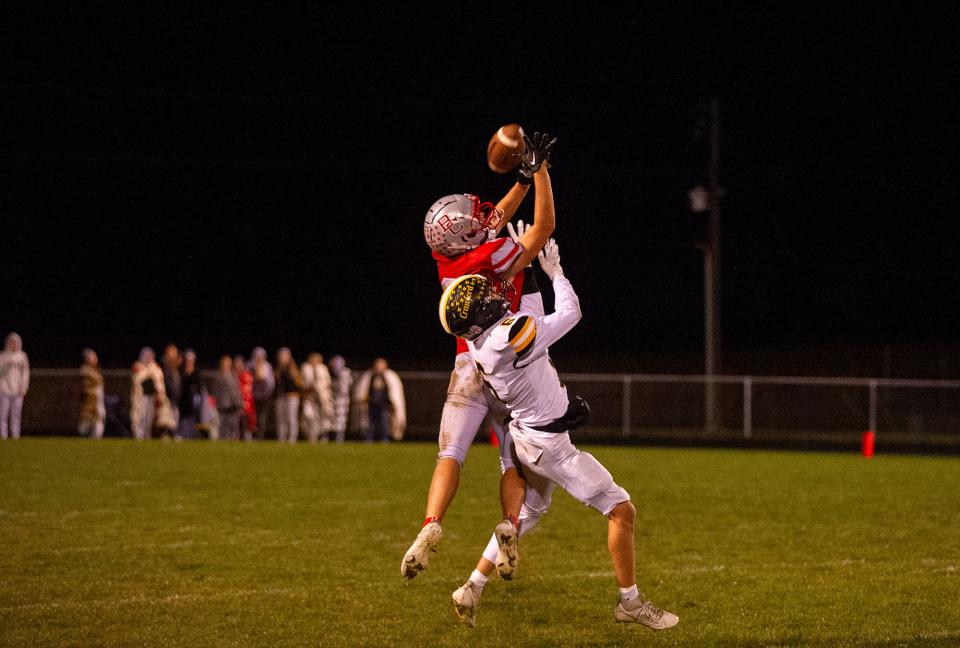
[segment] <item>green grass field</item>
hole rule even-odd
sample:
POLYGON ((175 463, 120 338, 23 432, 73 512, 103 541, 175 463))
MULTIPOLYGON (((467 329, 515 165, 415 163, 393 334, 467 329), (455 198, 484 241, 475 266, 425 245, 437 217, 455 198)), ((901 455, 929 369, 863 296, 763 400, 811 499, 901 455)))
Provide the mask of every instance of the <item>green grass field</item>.
POLYGON ((448 596, 468 575, 498 517, 496 452, 487 446, 472 449, 458 497, 444 522, 446 536, 428 571, 406 586, 399 575, 400 558, 418 530, 435 448, 425 444, 280 447, 274 444, 184 443, 28 439, 0 444, 0 645, 525 646, 597 645, 712 646, 960 645, 960 458, 880 456, 868 461, 854 455, 751 451, 592 448, 638 504, 638 570, 641 589, 682 618, 678 628, 660 633, 611 621, 616 595, 601 516, 560 493, 539 527, 521 542, 521 569, 513 583, 490 580, 474 631, 455 624, 448 596))

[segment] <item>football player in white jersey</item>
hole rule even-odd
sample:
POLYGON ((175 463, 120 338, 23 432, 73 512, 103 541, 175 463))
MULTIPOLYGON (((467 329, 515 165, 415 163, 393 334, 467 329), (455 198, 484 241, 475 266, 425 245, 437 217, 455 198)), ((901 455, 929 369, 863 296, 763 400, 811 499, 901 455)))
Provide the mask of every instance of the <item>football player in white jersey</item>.
MULTIPOLYGON (((639 623, 658 630, 676 626, 678 617, 653 605, 637 588, 635 576, 634 525, 636 512, 627 492, 615 482, 608 470, 590 454, 578 450, 570 440, 569 431, 583 426, 589 418, 589 407, 580 396, 571 400, 549 357, 549 347, 578 324, 581 314, 578 298, 560 266, 557 245, 551 240, 540 255, 540 265, 551 281, 556 295, 554 313, 524 312, 508 313, 509 301, 504 296, 502 281, 477 275, 463 276, 445 289, 438 309, 443 329, 467 341, 469 351, 491 392, 504 403, 511 417, 509 432, 516 456, 522 465, 528 492, 535 491, 544 510, 549 503, 553 488, 558 485, 573 497, 608 517, 608 545, 620 594, 614 613, 616 621, 639 623)), ((479 601, 469 581, 453 595, 458 615, 473 626, 479 601)))

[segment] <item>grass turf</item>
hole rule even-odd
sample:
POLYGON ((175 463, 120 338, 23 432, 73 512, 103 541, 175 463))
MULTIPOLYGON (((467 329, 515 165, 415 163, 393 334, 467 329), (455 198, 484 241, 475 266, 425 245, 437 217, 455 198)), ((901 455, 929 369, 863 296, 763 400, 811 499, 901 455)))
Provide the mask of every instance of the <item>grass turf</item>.
POLYGON ((681 615, 680 626, 663 634, 611 621, 616 595, 601 516, 560 493, 539 528, 523 539, 519 576, 511 583, 490 580, 474 631, 455 624, 448 596, 467 577, 499 516, 495 451, 475 446, 465 469, 460 491, 444 523, 446 535, 428 570, 406 586, 399 575, 400 558, 417 532, 435 449, 425 444, 324 446, 221 443, 183 443, 27 439, 0 444, 0 645, 200 645, 539 646, 582 645, 729 646, 960 645, 960 487, 960 459, 884 455, 868 461, 854 455, 727 450, 596 448, 592 451, 632 494, 639 510, 637 536, 639 585, 659 604, 681 615))

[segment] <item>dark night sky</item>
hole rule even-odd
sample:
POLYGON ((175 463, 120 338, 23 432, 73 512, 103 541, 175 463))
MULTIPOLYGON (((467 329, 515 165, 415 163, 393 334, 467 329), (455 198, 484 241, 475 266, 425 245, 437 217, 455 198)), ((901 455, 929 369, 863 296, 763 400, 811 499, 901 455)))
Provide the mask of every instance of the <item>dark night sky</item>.
MULTIPOLYGON (((306 350, 448 359, 452 348, 435 319, 439 286, 421 231, 422 217, 433 200, 446 193, 472 192, 495 201, 512 183, 486 170, 483 155, 490 133, 508 120, 561 136, 553 177, 563 264, 582 297, 586 317, 565 346, 583 351, 691 351, 702 345, 702 265, 694 244, 703 234, 702 217, 688 213, 686 192, 704 178, 703 101, 716 94, 723 104, 724 266, 724 338, 729 348, 960 341, 957 181, 957 11, 920 14, 912 7, 833 10, 650 12, 635 9, 471 9, 448 2, 428 10, 393 9, 361 14, 281 12, 132 14, 113 8, 69 16, 36 13, 6 19, 0 109, 0 330, 18 329, 36 364, 73 364, 82 345, 98 347, 109 364, 127 364, 141 345, 172 341, 196 347, 208 362, 214 353, 289 343, 301 357, 306 350)), ((532 216, 532 200, 520 212, 532 216)))

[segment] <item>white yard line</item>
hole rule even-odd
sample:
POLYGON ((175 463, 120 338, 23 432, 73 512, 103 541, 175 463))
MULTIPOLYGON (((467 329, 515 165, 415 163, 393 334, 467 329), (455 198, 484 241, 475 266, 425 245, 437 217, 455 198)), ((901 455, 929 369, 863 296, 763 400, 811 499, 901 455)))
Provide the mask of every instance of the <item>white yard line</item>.
MULTIPOLYGON (((247 534, 240 536, 233 536, 229 539, 214 541, 199 541, 191 540, 173 541, 164 543, 138 544, 134 548, 137 555, 141 554, 142 550, 173 549, 179 549, 189 547, 224 547, 249 545, 250 543, 268 536, 272 536, 273 532, 262 532, 264 533, 247 534)), ((59 548, 36 548, 26 553, 28 557, 32 554, 42 554, 65 555, 77 553, 87 553, 104 551, 117 552, 126 547, 119 544, 112 545, 100 545, 65 547, 59 548)), ((257 545, 262 548, 278 548, 301 545, 313 541, 300 539, 257 545)))
POLYGON ((141 596, 120 597, 84 600, 39 602, 4 607, 0 607, 0 612, 39 611, 54 611, 58 610, 97 607, 107 607, 145 603, 165 603, 190 602, 270 595, 286 595, 300 593, 304 594, 309 591, 305 588, 266 588, 262 589, 229 589, 200 593, 180 593, 159 597, 141 596))

